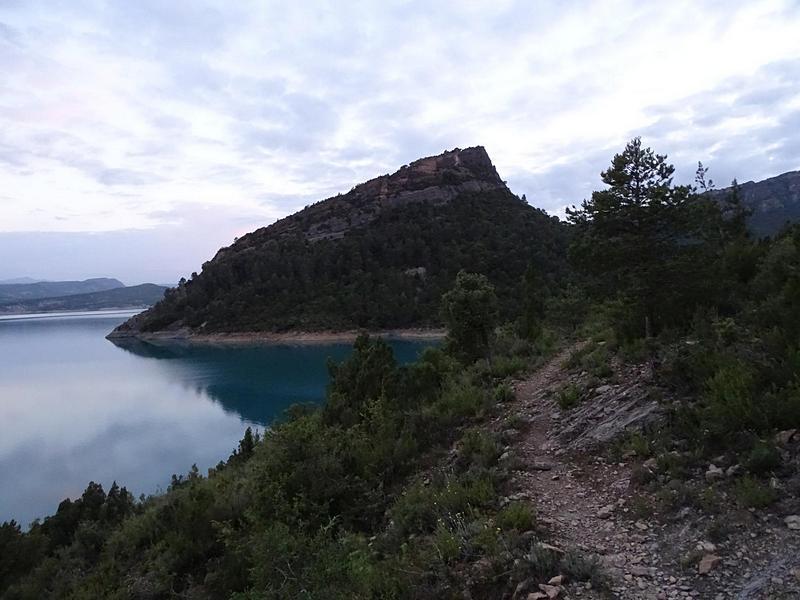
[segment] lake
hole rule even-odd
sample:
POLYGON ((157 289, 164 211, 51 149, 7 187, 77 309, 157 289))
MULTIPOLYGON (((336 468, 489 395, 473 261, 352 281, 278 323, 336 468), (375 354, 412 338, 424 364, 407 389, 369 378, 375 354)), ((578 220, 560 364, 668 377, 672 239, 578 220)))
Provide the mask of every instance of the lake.
MULTIPOLYGON (((173 473, 182 474, 196 463, 202 472, 230 455, 248 425, 262 429, 294 402, 322 402, 328 380, 326 359, 341 360, 349 354, 351 345, 256 345, 226 346, 131 342, 117 346, 104 336, 133 313, 129 312, 64 314, 0 317, 0 522, 13 519, 26 526, 32 519, 54 513, 61 499, 79 496, 90 480, 102 483, 106 491, 114 480, 138 496, 165 489, 173 473)), ((429 342, 391 341, 400 362, 413 361, 429 342)))

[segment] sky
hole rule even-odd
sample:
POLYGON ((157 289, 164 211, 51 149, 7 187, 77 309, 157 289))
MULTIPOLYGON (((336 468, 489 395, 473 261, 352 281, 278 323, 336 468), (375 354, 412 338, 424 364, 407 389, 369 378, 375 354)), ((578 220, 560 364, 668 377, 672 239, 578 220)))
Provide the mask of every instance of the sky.
POLYGON ((113 275, 130 284, 151 281, 168 284, 191 272, 240 235, 413 160, 457 147, 484 145, 503 179, 530 203, 558 216, 602 186, 598 175, 635 135, 676 164, 676 182, 691 183, 698 160, 706 165, 718 186, 764 178, 800 168, 800 0, 734 1, 546 1, 521 0, 269 2, 126 0, 0 0, 0 279, 28 276, 54 280, 113 275))

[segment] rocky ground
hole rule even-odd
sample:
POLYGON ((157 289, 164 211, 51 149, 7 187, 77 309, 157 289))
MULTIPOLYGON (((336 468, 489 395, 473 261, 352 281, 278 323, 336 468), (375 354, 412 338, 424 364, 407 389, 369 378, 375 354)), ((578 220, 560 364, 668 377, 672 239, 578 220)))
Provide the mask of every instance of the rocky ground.
MULTIPOLYGON (((615 363, 612 384, 595 381, 586 373, 569 372, 564 366, 571 352, 565 351, 526 379, 515 384, 515 400, 506 405, 494 425, 499 431, 509 419, 522 423, 503 457, 515 466, 504 501, 530 500, 552 545, 562 549, 579 549, 582 553, 596 556, 611 583, 608 590, 597 590, 588 585, 556 580, 549 583, 528 581, 518 587, 515 597, 530 600, 549 598, 587 598, 660 599, 688 598, 729 599, 800 599, 800 520, 776 510, 739 510, 730 502, 714 517, 695 507, 683 507, 669 514, 653 509, 652 498, 631 483, 633 473, 645 460, 629 456, 612 463, 603 449, 624 431, 659 421, 663 403, 654 398, 651 371, 645 366, 623 368, 615 363), (577 407, 562 410, 556 398, 566 382, 579 383, 587 396, 577 407)), ((789 437, 788 444, 800 445, 800 433, 789 437)))

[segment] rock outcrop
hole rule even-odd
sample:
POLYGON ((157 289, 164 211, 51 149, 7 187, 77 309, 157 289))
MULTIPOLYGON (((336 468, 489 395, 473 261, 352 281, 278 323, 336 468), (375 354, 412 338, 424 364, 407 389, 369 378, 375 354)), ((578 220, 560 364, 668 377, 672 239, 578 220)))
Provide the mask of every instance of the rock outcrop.
MULTIPOLYGON (((800 171, 793 171, 757 182, 750 181, 739 185, 739 191, 742 202, 752 213, 749 219, 748 224, 753 234, 759 237, 772 236, 778 233, 788 224, 800 222, 800 171)), ((730 188, 714 192, 714 196, 721 197, 730 192, 730 188)))

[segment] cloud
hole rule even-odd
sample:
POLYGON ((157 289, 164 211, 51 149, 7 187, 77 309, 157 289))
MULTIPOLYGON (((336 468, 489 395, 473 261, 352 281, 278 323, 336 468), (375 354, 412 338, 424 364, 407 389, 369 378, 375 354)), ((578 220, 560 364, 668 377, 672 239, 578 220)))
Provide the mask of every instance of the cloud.
MULTIPOLYGON (((259 215, 257 220, 277 218, 418 158, 458 146, 484 145, 514 191, 555 214, 588 196, 613 155, 634 134, 675 161, 681 181, 690 181, 698 159, 709 165, 717 181, 758 179, 797 167, 795 134, 800 103, 800 12, 792 1, 640 3, 630 0, 603 3, 507 0, 428 3, 413 1, 308 3, 198 1, 193 3, 109 2, 99 6, 91 0, 57 4, 33 0, 0 6, 0 65, 4 71, 0 128, 0 187, 11 200, 0 199, 0 230, 74 232, 153 230, 170 226, 162 215, 183 213, 187 223, 206 209, 222 216, 226 232, 237 227, 233 214, 259 215)), ((164 237, 161 253, 176 252, 164 237)), ((210 256, 196 256, 196 266, 210 256)))

